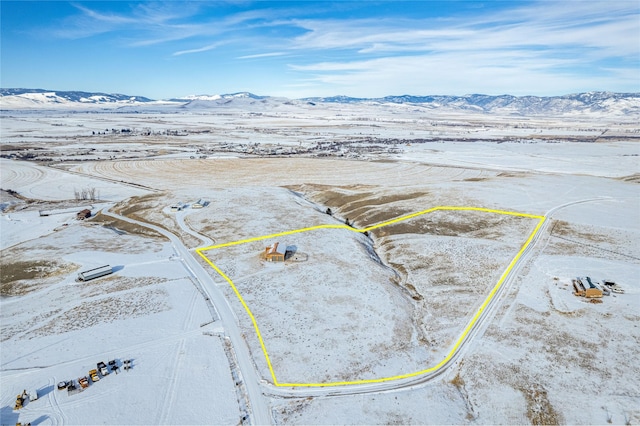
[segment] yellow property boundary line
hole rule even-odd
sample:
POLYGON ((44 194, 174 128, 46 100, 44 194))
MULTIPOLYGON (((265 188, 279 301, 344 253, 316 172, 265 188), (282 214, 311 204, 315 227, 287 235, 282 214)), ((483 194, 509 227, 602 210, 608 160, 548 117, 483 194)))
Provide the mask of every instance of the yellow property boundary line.
POLYGON ((437 371, 451 359, 478 320, 480 316, 502 285, 508 275, 538 232, 545 221, 547 216, 541 216, 515 212, 475 207, 438 206, 374 225, 363 229, 357 229, 345 224, 326 224, 236 241, 196 249, 196 251, 218 274, 228 282, 250 318, 259 341, 275 386, 282 387, 321 387, 353 385, 384 382, 409 378, 437 371), (405 374, 375 379, 322 383, 279 383, 274 372, 265 344, 257 323, 256 319, 232 280, 202 253, 211 250, 231 246, 320 229, 346 229, 362 233, 403 221, 432 212, 443 211, 476 211, 538 219, 538 223, 517 254, 510 263, 471 320, 467 325, 454 345, 444 359, 434 366, 423 370, 405 374))

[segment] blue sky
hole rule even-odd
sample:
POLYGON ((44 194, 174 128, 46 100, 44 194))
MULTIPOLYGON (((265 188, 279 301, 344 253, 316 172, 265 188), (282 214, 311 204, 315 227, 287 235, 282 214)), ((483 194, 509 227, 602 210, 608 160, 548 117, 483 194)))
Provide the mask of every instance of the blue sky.
POLYGON ((126 93, 160 99, 196 94, 216 94, 248 91, 262 95, 292 97, 343 95, 376 98, 384 95, 471 94, 555 95, 588 91, 640 92, 640 4, 637 0, 489 1, 292 1, 138 2, 116 1, 38 2, 1 0, 1 86, 126 93))

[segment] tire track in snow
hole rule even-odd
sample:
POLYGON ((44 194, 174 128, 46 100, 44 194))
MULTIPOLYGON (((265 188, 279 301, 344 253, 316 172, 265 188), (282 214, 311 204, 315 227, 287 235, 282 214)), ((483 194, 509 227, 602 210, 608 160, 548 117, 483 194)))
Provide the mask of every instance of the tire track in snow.
POLYGON ((174 354, 173 360, 171 364, 172 367, 170 371, 172 372, 169 382, 166 388, 165 395, 162 401, 162 409, 157 424, 161 425, 164 424, 170 424, 170 414, 174 412, 173 407, 176 397, 177 382, 181 374, 179 374, 182 370, 182 365, 184 358, 185 343, 187 339, 181 339, 179 344, 174 354))

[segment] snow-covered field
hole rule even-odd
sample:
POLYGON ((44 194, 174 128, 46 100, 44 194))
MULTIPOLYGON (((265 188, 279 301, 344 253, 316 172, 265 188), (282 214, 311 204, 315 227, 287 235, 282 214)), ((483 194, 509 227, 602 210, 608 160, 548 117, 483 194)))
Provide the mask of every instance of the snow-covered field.
MULTIPOLYGON (((54 113, 29 112, 2 122, 3 144, 43 147, 44 141, 72 158, 77 148, 111 151, 112 160, 29 162, 1 159, 0 167, 3 191, 0 222, 2 275, 0 380, 1 424, 233 424, 256 421, 265 406, 271 422, 289 424, 640 423, 640 369, 635 361, 640 337, 640 200, 638 188, 640 150, 635 142, 555 142, 562 132, 585 137, 602 123, 533 120, 526 131, 503 118, 491 118, 493 136, 521 131, 524 139, 539 130, 553 138, 555 143, 436 142, 402 145, 402 152, 346 158, 245 158, 245 154, 190 158, 210 138, 218 140, 233 134, 244 143, 274 143, 297 122, 301 144, 314 145, 314 137, 356 136, 363 131, 354 106, 349 106, 331 120, 296 109, 277 111, 269 117, 197 113, 136 115, 137 126, 164 129, 216 127, 213 133, 158 138, 150 149, 142 138, 78 136, 78 129, 98 131, 131 125, 132 115, 101 113, 58 115, 63 126, 51 126, 54 113), (482 207, 549 216, 537 241, 453 363, 431 380, 410 386, 319 388, 275 388, 250 317, 227 282, 190 249, 324 224, 350 222, 361 228, 425 209, 446 205, 482 207), (56 389, 57 382, 86 376, 98 361, 133 359, 133 369, 109 375, 75 396, 56 389), (616 281, 626 293, 606 296, 596 305, 572 294, 571 281, 576 275, 616 281), (103 208, 162 227, 182 239, 173 243, 156 231, 102 214, 83 222, 74 220, 76 209, 91 205, 94 214, 103 208), (104 264, 115 267, 112 275, 84 283, 74 281, 78 272, 104 264), (14 412, 15 397, 25 389, 38 389, 41 398, 14 412), (100 201, 73 201, 75 189, 97 188, 100 201), (189 205, 200 199, 210 202, 205 208, 173 212, 167 207, 179 201, 189 205), (220 291, 235 315, 219 318, 226 309, 212 294, 220 291), (243 339, 235 340, 229 321, 237 324, 243 339), (253 373, 243 365, 243 353, 250 353, 253 373), (182 260, 191 255, 198 257, 196 265, 182 260), (58 214, 40 216, 40 209, 58 214)), ((321 383, 386 377, 432 367, 445 355, 536 224, 533 219, 441 211, 372 231, 369 236, 343 230, 317 230, 207 251, 207 256, 234 281, 258 323, 279 383, 321 383), (277 240, 295 248, 297 259, 273 265, 260 259, 265 246, 277 240)), ((377 136, 396 137, 431 131, 411 112, 394 110, 380 119, 394 126, 373 129, 377 136)), ((448 138, 456 133, 438 117, 448 138)), ((485 132, 480 124, 463 131, 485 132)))
POLYGON ((2 251, 3 294, 15 294, 2 299, 2 423, 29 422, 33 424, 157 424, 161 423, 184 424, 236 423, 239 413, 235 391, 221 339, 206 303, 191 281, 192 277, 182 266, 170 244, 165 240, 106 227, 94 222, 78 223, 67 215, 68 226, 44 236, 24 230, 22 237, 24 242, 2 251), (56 389, 57 382, 85 377, 98 361, 106 362, 114 358, 121 367, 119 374, 111 374, 76 396, 56 389), (112 275, 84 283, 75 282, 76 272, 103 265, 111 264, 116 272, 112 275), (12 410, 16 395, 24 389, 37 389, 40 398, 19 411, 12 410), (124 359, 133 359, 133 368, 127 372, 122 368, 124 359), (33 276, 22 276, 35 268, 33 276))

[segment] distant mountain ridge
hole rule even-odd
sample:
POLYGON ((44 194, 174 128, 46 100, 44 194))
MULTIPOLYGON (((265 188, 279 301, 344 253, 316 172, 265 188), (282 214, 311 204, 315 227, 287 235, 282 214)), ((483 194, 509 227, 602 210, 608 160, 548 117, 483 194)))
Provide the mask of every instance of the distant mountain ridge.
POLYGON ((65 103, 70 102, 85 103, 95 103, 130 102, 150 102, 154 100, 145 97, 120 94, 110 94, 99 92, 69 91, 59 91, 40 89, 8 88, 0 89, 0 97, 11 96, 17 96, 32 95, 30 98, 36 101, 48 101, 51 103, 65 103))
POLYGON ((269 98, 266 96, 260 96, 253 94, 249 92, 237 92, 237 93, 217 95, 190 95, 178 98, 172 98, 167 101, 178 102, 205 101, 231 100, 241 98, 253 99, 258 100, 269 98))
POLYGON ((378 103, 413 104, 434 107, 444 107, 481 112, 510 112, 523 114, 560 113, 586 111, 595 112, 600 111, 605 112, 613 107, 618 106, 628 113, 640 113, 640 93, 588 92, 583 93, 545 97, 535 96, 491 95, 475 94, 460 96, 441 95, 419 96, 410 95, 388 96, 381 98, 353 98, 345 96, 321 97, 303 99, 310 102, 350 103, 368 102, 378 103))
POLYGON ((611 114, 615 115, 640 114, 640 93, 589 92, 549 97, 533 96, 493 95, 473 94, 460 96, 448 95, 433 95, 421 96, 411 95, 389 96, 378 98, 360 98, 344 96, 313 97, 291 100, 284 98, 261 96, 246 92, 216 95, 194 95, 158 101, 141 96, 133 96, 121 94, 110 94, 99 92, 61 91, 38 89, 4 88, 0 90, 0 109, 38 108, 91 105, 101 106, 140 105, 156 103, 175 103, 178 107, 191 109, 232 106, 241 107, 262 105, 266 108, 283 104, 291 105, 298 104, 314 107, 319 103, 341 104, 398 105, 429 109, 442 109, 465 112, 511 114, 520 115, 588 113, 611 114))

